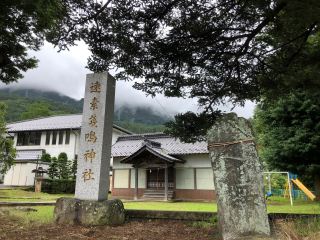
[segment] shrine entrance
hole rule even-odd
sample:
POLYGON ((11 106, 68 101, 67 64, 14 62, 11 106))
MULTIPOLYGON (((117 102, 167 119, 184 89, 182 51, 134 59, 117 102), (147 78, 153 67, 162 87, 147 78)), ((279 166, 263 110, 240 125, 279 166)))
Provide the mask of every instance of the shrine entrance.
MULTIPOLYGON (((150 189, 164 190, 165 188, 165 169, 161 168, 163 169, 155 168, 157 169, 147 169, 147 188, 150 189)), ((174 187, 174 169, 173 167, 169 167, 168 170, 168 187, 169 189, 173 189, 174 187)))
POLYGON ((174 168, 175 163, 185 163, 186 161, 173 156, 169 155, 166 150, 161 148, 161 144, 150 140, 144 139, 141 145, 142 146, 129 156, 121 160, 120 163, 125 164, 132 164, 132 166, 135 170, 135 190, 134 199, 138 199, 138 169, 146 169, 147 173, 147 189, 142 197, 142 198, 146 198, 145 194, 156 195, 151 198, 160 198, 166 201, 170 200, 173 196, 174 180, 174 168), (161 191, 163 192, 163 196, 158 196, 161 191))

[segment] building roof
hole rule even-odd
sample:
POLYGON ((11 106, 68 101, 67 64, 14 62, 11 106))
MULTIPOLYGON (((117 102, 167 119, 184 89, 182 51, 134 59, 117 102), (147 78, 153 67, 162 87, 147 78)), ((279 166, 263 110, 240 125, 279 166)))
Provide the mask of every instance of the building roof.
MULTIPOLYGON (((57 115, 40 118, 20 121, 11 123, 8 123, 7 126, 8 132, 34 131, 47 130, 58 130, 75 129, 79 129, 81 128, 82 120, 82 114, 71 114, 67 115, 57 115)), ((129 131, 114 124, 113 123, 113 128, 117 129, 118 130, 127 134, 133 134, 133 133, 129 131)))
POLYGON ((187 161, 168 155, 165 150, 161 148, 160 144, 159 144, 156 142, 145 139, 142 143, 141 147, 137 149, 134 153, 129 156, 126 157, 119 162, 122 163, 133 163, 135 157, 139 156, 142 153, 147 151, 166 161, 171 163, 176 162, 180 163, 184 163, 187 161))
POLYGON ((147 134, 139 134, 118 136, 117 140, 112 146, 112 157, 126 157, 131 155, 138 151, 141 147, 145 139, 160 143, 161 145, 161 149, 163 149, 167 155, 176 155, 197 154, 208 153, 207 146, 206 142, 186 143, 181 142, 180 140, 166 134, 162 133, 151 133, 147 134))
POLYGON ((17 157, 15 158, 16 162, 18 160, 35 160, 40 159, 43 153, 45 153, 45 150, 41 149, 35 149, 31 150, 17 150, 17 157))

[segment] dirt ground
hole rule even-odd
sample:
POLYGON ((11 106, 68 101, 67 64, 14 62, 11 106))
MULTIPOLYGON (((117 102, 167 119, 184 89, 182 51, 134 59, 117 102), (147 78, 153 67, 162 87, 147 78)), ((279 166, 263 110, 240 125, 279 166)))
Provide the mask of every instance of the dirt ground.
POLYGON ((204 239, 209 239, 209 235, 216 230, 216 227, 211 227, 193 226, 191 222, 182 221, 142 220, 132 219, 127 221, 122 225, 115 227, 104 226, 92 227, 86 227, 74 225, 57 225, 59 224, 35 225, 21 226, 18 221, 2 217, 0 219, 0 239, 65 239, 109 239, 132 240, 167 239, 165 240, 195 239, 199 240, 204 239))

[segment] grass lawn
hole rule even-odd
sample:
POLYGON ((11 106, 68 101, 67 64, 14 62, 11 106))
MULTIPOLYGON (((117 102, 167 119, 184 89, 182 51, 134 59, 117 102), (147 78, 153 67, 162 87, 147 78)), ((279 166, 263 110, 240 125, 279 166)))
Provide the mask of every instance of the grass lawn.
MULTIPOLYGON (((185 202, 142 202, 125 202, 124 205, 125 209, 141 209, 158 210, 181 211, 202 211, 217 212, 217 203, 207 203, 185 202)), ((286 199, 279 197, 274 196, 269 198, 271 200, 267 200, 267 209, 268 213, 299 213, 320 214, 320 209, 319 202, 307 201, 302 201, 301 199, 293 200, 293 207, 290 203, 290 199, 286 199)), ((54 201, 54 198, 67 197, 74 197, 74 194, 53 194, 41 193, 29 192, 18 189, 14 190, 0 190, 0 197, 23 197, 44 198, 48 198, 47 200, 43 199, 8 199, 0 198, 0 202, 19 201, 23 202, 28 201, 54 201)), ((53 206, 52 209, 53 212, 53 206)))
POLYGON ((303 213, 316 214, 320 214, 320 209, 319 202, 315 201, 307 200, 309 201, 299 199, 293 200, 293 206, 291 206, 291 204, 290 199, 281 197, 271 197, 270 200, 267 200, 267 209, 268 213, 303 213))
MULTIPOLYGON (((28 191, 24 191, 20 189, 15 189, 13 190, 0 190, 0 197, 23 197, 42 198, 51 198, 70 197, 74 197, 74 194, 56 194, 38 193, 28 191)), ((0 199, 0 201, 6 201, 6 199, 0 199)))
POLYGON ((9 210, 12 214, 8 216, 6 216, 10 219, 16 219, 18 220, 20 225, 33 223, 40 224, 49 224, 53 223, 53 216, 54 206, 31 206, 31 207, 36 209, 39 211, 35 212, 26 212, 15 210, 15 207, 3 207, 1 208, 9 210))
MULTIPOLYGON (((159 202, 129 202, 124 204, 125 209, 138 209, 159 210, 182 211, 202 211, 217 212, 217 203, 205 203, 183 202, 175 202, 171 203, 159 202)), ((267 200, 267 213, 299 213, 320 214, 320 209, 319 202, 297 200, 293 200, 293 206, 291 206, 290 199, 285 199, 281 197, 277 198, 278 197, 273 197, 269 199, 271 200, 267 200)))
POLYGON ((171 202, 173 203, 167 202, 169 203, 163 202, 130 202, 126 203, 125 201, 124 205, 124 209, 137 209, 154 210, 158 210, 179 211, 200 211, 217 212, 217 204, 215 203, 206 203, 186 202, 171 202))
POLYGON ((0 203, 3 202, 52 202, 54 201, 55 203, 56 199, 38 199, 32 198, 30 199, 0 199, 0 203))

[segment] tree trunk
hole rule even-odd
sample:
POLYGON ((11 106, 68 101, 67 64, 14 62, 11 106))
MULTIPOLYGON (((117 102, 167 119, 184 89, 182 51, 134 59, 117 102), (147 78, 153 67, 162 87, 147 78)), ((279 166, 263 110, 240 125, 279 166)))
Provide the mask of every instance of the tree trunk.
POLYGON ((320 175, 319 173, 315 173, 313 174, 314 186, 316 198, 318 200, 320 200, 320 175))

